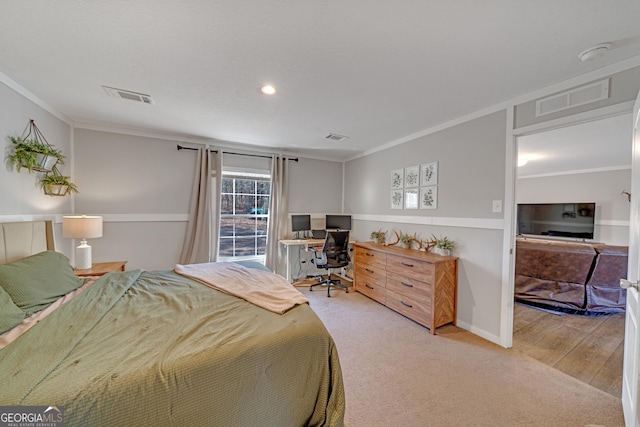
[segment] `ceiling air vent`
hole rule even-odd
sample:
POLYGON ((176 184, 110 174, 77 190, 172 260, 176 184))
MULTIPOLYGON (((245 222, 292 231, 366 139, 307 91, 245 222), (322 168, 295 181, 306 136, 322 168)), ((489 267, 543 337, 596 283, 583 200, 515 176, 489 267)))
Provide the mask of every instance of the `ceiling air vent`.
POLYGON ((349 138, 348 136, 341 135, 333 133, 329 133, 325 138, 330 140, 337 141, 343 141, 349 138))
POLYGON ((574 89, 542 99, 536 101, 536 117, 560 111, 609 98, 609 78, 601 81, 574 89))
POLYGON ((136 92, 127 90, 119 89, 111 87, 105 86, 101 86, 107 94, 113 97, 125 99, 144 103, 149 104, 153 104, 153 102, 150 95, 136 92))

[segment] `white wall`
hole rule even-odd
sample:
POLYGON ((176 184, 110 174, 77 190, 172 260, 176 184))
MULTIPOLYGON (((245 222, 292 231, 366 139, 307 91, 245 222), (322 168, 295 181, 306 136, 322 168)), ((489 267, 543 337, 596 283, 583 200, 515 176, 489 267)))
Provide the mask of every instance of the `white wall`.
POLYGON ((629 226, 630 204, 626 195, 621 194, 622 190, 630 191, 631 179, 631 172, 629 168, 624 170, 602 171, 541 177, 523 178, 517 180, 517 203, 558 203, 581 202, 596 202, 596 208, 594 241, 615 245, 628 245, 629 239, 629 226))

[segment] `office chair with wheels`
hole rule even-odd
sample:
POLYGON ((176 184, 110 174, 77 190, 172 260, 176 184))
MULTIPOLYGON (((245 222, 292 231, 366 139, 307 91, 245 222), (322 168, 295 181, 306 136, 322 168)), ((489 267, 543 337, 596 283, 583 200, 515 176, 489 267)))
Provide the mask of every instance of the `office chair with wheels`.
POLYGON ((316 283, 311 285, 309 290, 312 291, 314 286, 327 285, 327 297, 331 296, 330 292, 331 286, 343 288, 347 294, 349 291, 347 286, 342 284, 340 280, 331 280, 331 270, 348 266, 350 261, 348 253, 349 231, 327 231, 324 243, 322 248, 310 248, 313 252, 313 257, 312 262, 319 268, 327 270, 327 276, 316 283))

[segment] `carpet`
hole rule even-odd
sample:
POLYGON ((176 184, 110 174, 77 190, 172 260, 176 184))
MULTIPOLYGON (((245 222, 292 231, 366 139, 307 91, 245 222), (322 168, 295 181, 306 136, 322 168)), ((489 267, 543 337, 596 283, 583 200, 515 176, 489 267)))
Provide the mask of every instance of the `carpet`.
POLYGON ((306 287, 299 287, 336 341, 344 378, 347 403, 345 421, 346 427, 411 426, 595 426, 617 427, 624 425, 621 403, 619 399, 545 365, 513 349, 505 349, 452 325, 440 327, 436 336, 431 335, 429 330, 352 290, 348 294, 338 289, 332 291, 332 298, 327 298, 325 289, 317 289, 310 293, 306 287))

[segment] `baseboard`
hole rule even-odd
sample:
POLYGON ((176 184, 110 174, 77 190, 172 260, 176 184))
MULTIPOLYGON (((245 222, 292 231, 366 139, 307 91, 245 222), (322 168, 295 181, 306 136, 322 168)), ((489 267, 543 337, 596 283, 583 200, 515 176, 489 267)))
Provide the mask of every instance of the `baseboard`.
POLYGON ((490 333, 482 329, 476 327, 463 321, 456 320, 456 326, 466 330, 482 338, 501 346, 500 337, 490 333))

